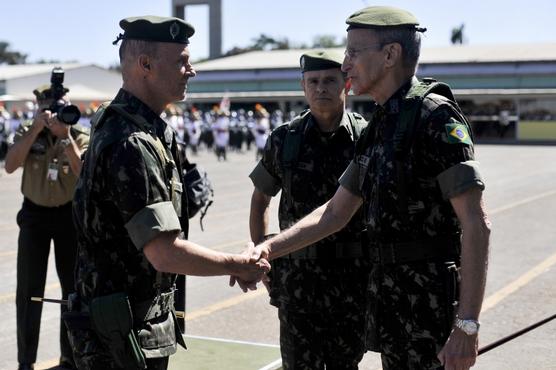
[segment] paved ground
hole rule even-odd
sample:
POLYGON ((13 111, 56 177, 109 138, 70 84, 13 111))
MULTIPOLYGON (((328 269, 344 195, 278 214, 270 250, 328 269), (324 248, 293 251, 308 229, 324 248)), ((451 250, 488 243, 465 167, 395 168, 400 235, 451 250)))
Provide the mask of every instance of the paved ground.
MULTIPOLYGON (((481 341, 483 345, 556 313, 556 220, 556 146, 501 146, 479 145, 476 150, 487 184, 485 196, 493 224, 492 243, 486 299, 482 315, 481 341)), ((188 278, 188 334, 192 335, 274 345, 278 345, 278 322, 275 309, 269 306, 264 289, 246 295, 228 287, 226 277, 210 278, 188 278)), ((229 251, 240 251, 248 238, 248 209, 252 187, 247 176, 255 163, 253 151, 245 154, 230 154, 228 162, 217 162, 211 153, 202 153, 196 160, 207 169, 214 184, 216 201, 204 220, 205 232, 200 231, 198 217, 192 220, 191 240, 215 249, 229 251)), ((0 278, 3 283, 0 287, 0 313, 5 319, 0 328, 0 369, 16 369, 15 313, 15 279, 17 228, 15 217, 21 202, 19 187, 21 173, 8 175, 0 168, 0 278)), ((501 370, 512 369, 556 369, 556 320, 480 357, 475 369, 501 370)), ((38 364, 40 369, 53 366, 59 353, 58 344, 58 306, 44 305, 38 364)), ((60 294, 54 266, 51 260, 45 295, 57 298, 60 294)), ((188 363, 191 357, 199 356, 198 341, 191 339, 190 343, 191 351, 180 354, 179 363, 188 363)), ((367 354, 360 367, 364 369, 380 369, 379 358, 374 354, 367 354)), ((237 350, 223 344, 210 350, 210 356, 223 357, 237 350)), ((273 214, 276 215, 276 202, 272 202, 273 214)), ((239 363, 233 362, 229 368, 238 368, 239 363)), ((184 365, 184 369, 200 369, 195 367, 184 365)), ((273 218, 272 229, 277 228, 273 218)), ((265 356, 272 356, 266 349, 265 356)))

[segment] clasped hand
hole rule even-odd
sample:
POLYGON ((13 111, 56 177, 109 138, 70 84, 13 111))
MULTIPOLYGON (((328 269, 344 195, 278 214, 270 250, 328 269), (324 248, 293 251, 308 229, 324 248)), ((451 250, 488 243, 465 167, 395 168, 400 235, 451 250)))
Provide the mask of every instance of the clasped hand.
POLYGON ((241 254, 245 259, 246 266, 241 272, 230 276, 229 284, 233 287, 237 281, 240 288, 245 292, 249 290, 257 290, 257 283, 262 280, 264 284, 268 279, 266 275, 270 270, 270 264, 267 260, 268 256, 263 249, 258 246, 256 248, 253 242, 248 242, 245 250, 241 254))

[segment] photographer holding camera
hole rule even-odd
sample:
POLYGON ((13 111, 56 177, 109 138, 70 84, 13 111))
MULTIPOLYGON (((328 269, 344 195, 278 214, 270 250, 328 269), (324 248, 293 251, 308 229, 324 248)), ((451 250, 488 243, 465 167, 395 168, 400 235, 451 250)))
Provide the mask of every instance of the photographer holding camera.
MULTIPOLYGON (((60 68, 55 68, 52 73, 51 85, 40 87, 33 91, 38 104, 38 110, 32 121, 23 122, 16 132, 13 145, 9 148, 5 163, 5 172, 12 173, 19 167, 23 167, 21 190, 24 196, 22 208, 16 217, 20 230, 18 241, 16 305, 17 317, 18 362, 20 370, 33 369, 33 365, 36 361, 42 308, 42 303, 32 302, 30 297, 42 297, 44 293, 50 243, 54 240, 56 267, 61 286, 63 299, 67 299, 68 293, 73 291, 74 280, 73 276, 77 250, 71 204, 77 179, 81 169, 81 154, 87 147, 89 140, 88 132, 74 124, 79 120, 80 115, 78 107, 69 104, 66 94, 69 90, 63 87, 64 71, 60 68)), ((61 321, 60 328, 60 341, 61 349, 60 368, 75 369, 71 348, 68 341, 65 327, 61 321)), ((66 306, 62 305, 62 311, 66 311, 66 306)))

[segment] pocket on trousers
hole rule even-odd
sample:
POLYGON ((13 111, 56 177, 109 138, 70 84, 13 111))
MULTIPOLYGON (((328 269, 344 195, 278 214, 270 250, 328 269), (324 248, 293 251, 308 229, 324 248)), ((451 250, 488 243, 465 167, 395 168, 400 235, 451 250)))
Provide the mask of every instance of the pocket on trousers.
POLYGON ((177 351, 176 332, 176 326, 172 314, 164 315, 165 319, 145 322, 138 334, 138 340, 141 347, 146 358, 153 358, 166 357, 172 355, 177 351))

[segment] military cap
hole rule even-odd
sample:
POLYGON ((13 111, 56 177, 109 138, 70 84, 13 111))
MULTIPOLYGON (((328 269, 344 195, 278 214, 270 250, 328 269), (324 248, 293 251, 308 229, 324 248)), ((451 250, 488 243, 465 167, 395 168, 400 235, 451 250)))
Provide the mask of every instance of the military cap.
POLYGON ((343 55, 337 52, 330 50, 318 50, 305 53, 300 57, 300 65, 302 72, 335 68, 340 68, 343 62, 343 55))
MULTIPOLYGON (((42 85, 33 90, 33 93, 38 101, 46 100, 51 99, 53 98, 52 93, 51 86, 49 85, 42 85)), ((64 87, 64 93, 70 92, 69 91, 69 89, 64 87)))
POLYGON ((189 44, 189 38, 193 35, 195 31, 192 25, 179 18, 171 17, 147 16, 142 16, 138 17, 129 17, 121 20, 119 24, 125 33, 120 33, 112 44, 116 45, 119 40, 124 40, 131 39, 158 42, 178 43, 183 44, 189 44))
POLYGON ((371 28, 394 27, 408 27, 420 32, 425 32, 427 28, 418 27, 419 22, 415 16, 408 11, 398 8, 386 6, 370 6, 357 11, 347 18, 346 23, 349 25, 348 30, 356 28, 371 28))

